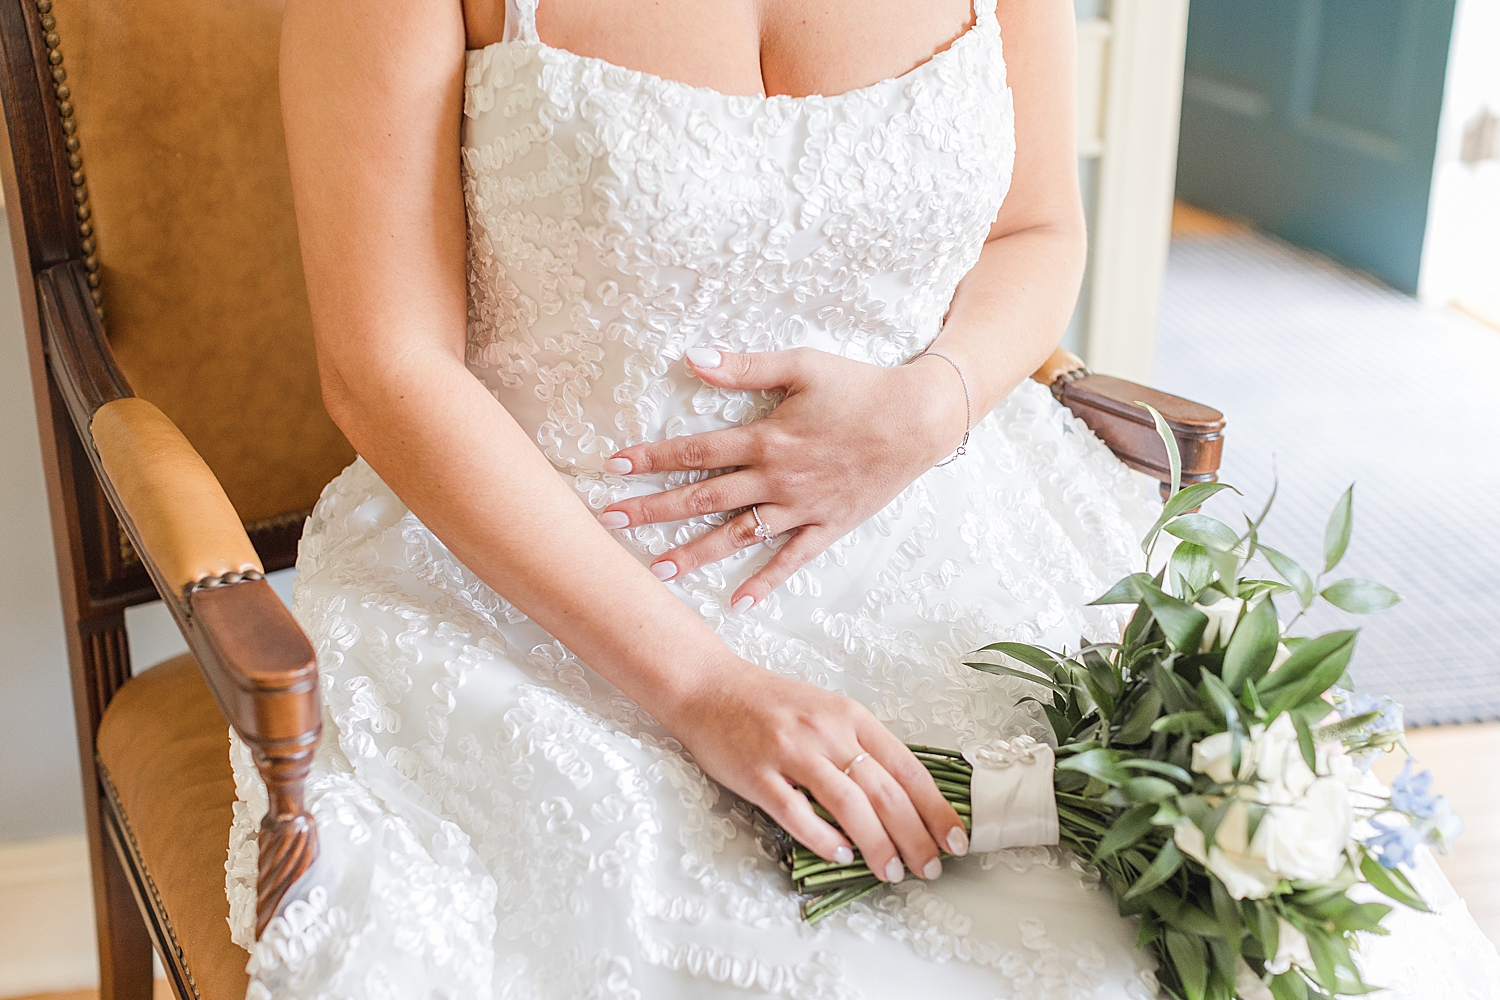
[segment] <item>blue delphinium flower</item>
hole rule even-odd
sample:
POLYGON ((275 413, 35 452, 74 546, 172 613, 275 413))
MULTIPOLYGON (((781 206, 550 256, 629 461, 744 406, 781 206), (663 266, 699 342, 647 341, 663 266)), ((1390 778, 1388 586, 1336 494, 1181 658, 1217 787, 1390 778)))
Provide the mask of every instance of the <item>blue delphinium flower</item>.
POLYGON ((1432 778, 1431 771, 1425 771, 1412 775, 1412 762, 1409 758, 1392 784, 1390 802, 1392 808, 1415 819, 1424 819, 1432 817, 1437 807, 1437 798, 1430 793, 1432 778))
POLYGON ((1362 842, 1385 868, 1414 864, 1416 847, 1424 844, 1446 853, 1453 838, 1463 831, 1463 823, 1453 811, 1448 796, 1436 796, 1431 793, 1432 776, 1429 771, 1412 774, 1412 762, 1409 758, 1392 784, 1388 810, 1370 822, 1376 833, 1362 842))
POLYGON ((1393 869, 1403 864, 1410 866, 1415 860, 1415 849, 1424 840, 1421 833, 1415 826, 1405 823, 1387 825, 1377 818, 1370 823, 1379 832, 1364 841, 1365 846, 1376 856, 1383 867, 1393 869))

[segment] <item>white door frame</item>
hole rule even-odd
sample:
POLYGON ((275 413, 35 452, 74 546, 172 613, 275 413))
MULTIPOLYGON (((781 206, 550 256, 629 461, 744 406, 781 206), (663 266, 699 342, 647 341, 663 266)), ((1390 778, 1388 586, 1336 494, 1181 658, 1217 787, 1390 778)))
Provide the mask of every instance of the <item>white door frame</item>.
POLYGON ((1093 231, 1082 354, 1092 370, 1138 381, 1148 381, 1154 364, 1157 313, 1169 244, 1189 0, 1113 0, 1108 18, 1079 21, 1079 155, 1098 154, 1097 198, 1091 214, 1093 231))

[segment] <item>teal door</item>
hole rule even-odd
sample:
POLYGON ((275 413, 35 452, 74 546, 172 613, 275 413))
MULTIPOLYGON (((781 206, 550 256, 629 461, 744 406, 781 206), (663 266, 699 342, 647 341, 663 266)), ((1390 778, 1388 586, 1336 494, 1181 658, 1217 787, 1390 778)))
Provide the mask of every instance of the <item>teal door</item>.
POLYGON ((1294 243, 1317 250, 1411 293, 1416 289, 1455 0, 1191 0, 1177 183, 1178 198, 1208 209, 1248 219, 1294 243))

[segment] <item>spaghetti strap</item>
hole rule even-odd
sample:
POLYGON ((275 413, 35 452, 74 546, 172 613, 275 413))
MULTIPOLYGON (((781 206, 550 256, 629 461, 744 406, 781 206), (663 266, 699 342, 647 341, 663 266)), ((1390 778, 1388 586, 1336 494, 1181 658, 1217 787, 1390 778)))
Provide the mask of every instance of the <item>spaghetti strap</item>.
MULTIPOLYGON (((976 24, 989 20, 996 20, 997 0, 973 0, 973 12, 976 24)), ((530 0, 533 4, 536 0, 530 0)))
POLYGON ((502 39, 507 42, 514 41, 539 42, 535 19, 537 0, 506 0, 506 20, 502 39))

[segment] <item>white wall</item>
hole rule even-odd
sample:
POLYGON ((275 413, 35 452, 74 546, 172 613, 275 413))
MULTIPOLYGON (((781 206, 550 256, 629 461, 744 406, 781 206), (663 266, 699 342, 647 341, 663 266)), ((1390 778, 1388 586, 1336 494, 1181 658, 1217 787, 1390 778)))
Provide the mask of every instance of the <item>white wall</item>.
POLYGON ((44 486, 41 455, 9 239, 0 239, 0 408, 0 761, 0 844, 83 830, 78 764, 58 586, 44 486))
POLYGON ((1466 134, 1474 130, 1486 112, 1500 117, 1500 0, 1459 0, 1447 74, 1427 230, 1418 290, 1424 300, 1440 305, 1455 303, 1500 317, 1500 139, 1495 140, 1487 158, 1465 163, 1463 155, 1466 134))

